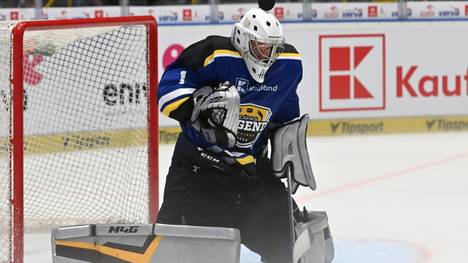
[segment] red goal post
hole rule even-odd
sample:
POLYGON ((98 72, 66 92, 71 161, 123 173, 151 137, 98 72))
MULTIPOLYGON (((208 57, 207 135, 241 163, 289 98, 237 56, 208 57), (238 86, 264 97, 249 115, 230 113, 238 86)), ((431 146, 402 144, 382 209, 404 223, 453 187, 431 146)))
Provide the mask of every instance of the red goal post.
POLYGON ((0 108, 0 167, 0 235, 0 262, 24 262, 24 230, 70 224, 123 222, 154 223, 159 207, 158 160, 158 113, 156 104, 157 70, 157 27, 154 17, 150 16, 38 21, 24 21, 0 27, 0 56, 3 64, 0 68, 0 108))

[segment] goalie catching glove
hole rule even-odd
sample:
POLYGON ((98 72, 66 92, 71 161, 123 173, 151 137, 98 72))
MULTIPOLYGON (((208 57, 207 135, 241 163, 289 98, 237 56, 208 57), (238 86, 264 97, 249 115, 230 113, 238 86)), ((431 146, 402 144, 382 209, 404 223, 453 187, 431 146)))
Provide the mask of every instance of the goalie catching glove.
POLYGON ((190 120, 194 128, 201 133, 208 142, 212 143, 224 148, 230 148, 235 146, 236 142, 237 132, 239 120, 240 97, 235 86, 229 84, 229 82, 221 83, 218 88, 214 88, 207 86, 195 91, 193 95, 194 107, 190 120))

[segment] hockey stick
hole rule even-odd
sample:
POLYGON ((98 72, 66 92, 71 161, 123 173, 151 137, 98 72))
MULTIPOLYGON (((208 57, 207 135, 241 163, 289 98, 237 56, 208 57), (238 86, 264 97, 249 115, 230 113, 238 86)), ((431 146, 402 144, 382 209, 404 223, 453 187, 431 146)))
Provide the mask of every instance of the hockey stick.
POLYGON ((290 246, 291 262, 293 263, 294 257, 294 253, 295 233, 295 229, 294 210, 293 201, 292 194, 293 196, 292 183, 292 173, 291 169, 292 169, 291 165, 287 165, 286 171, 287 177, 287 181, 288 187, 287 185, 288 193, 288 205, 289 215, 290 233, 290 237, 291 241, 290 246))

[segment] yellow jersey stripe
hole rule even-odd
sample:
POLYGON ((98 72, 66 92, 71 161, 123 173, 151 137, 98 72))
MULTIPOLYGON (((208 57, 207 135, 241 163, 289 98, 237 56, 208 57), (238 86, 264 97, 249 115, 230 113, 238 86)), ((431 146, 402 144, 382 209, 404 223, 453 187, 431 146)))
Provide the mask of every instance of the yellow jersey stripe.
POLYGON ((170 113, 176 109, 182 104, 190 98, 191 97, 185 97, 183 98, 173 102, 165 107, 162 111, 162 112, 165 116, 169 116, 170 113))
POLYGON ((278 59, 288 59, 301 60, 301 55, 297 53, 281 53, 278 57, 278 59))
POLYGON ((235 51, 228 50, 224 49, 219 49, 221 50, 215 50, 210 56, 206 57, 205 61, 204 62, 204 66, 208 65, 209 64, 213 61, 215 57, 220 56, 239 57, 239 58, 241 57, 239 52, 235 51))
POLYGON ((295 57, 300 57, 300 54, 298 53, 281 53, 280 52, 279 57, 285 56, 290 57, 290 56, 295 57))
POLYGON ((162 96, 158 101, 159 109, 162 111, 163 108, 168 102, 173 101, 177 99, 179 99, 183 97, 189 96, 197 89, 193 88, 179 88, 177 89, 172 91, 162 96))

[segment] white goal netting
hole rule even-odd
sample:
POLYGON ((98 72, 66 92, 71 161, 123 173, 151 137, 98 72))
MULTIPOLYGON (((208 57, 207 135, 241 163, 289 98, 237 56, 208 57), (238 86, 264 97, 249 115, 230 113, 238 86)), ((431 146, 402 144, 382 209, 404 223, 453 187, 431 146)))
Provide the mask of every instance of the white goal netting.
POLYGON ((10 95, 9 85, 10 81, 10 66, 11 62, 9 45, 11 47, 11 38, 10 31, 5 27, 0 27, 0 108, 0 136, 0 232, 0 262, 7 262, 9 255, 9 249, 11 245, 9 234, 9 225, 11 222, 11 216, 9 202, 10 193, 9 180, 9 159, 10 155, 9 144, 6 143, 10 123, 9 120, 9 114, 8 110, 11 96, 10 95))
MULTIPOLYGON (((148 223, 148 85, 148 62, 147 29, 145 25, 122 26, 26 31, 24 39, 23 65, 24 75, 24 204, 25 232, 49 229, 54 226, 114 222, 148 223)), ((11 31, 14 24, 0 22, 0 222, 0 262, 8 262, 11 255, 12 212, 11 207, 12 192, 11 188, 16 180, 10 162, 11 151, 12 99, 11 73, 15 70, 12 66, 12 42, 11 31)))

